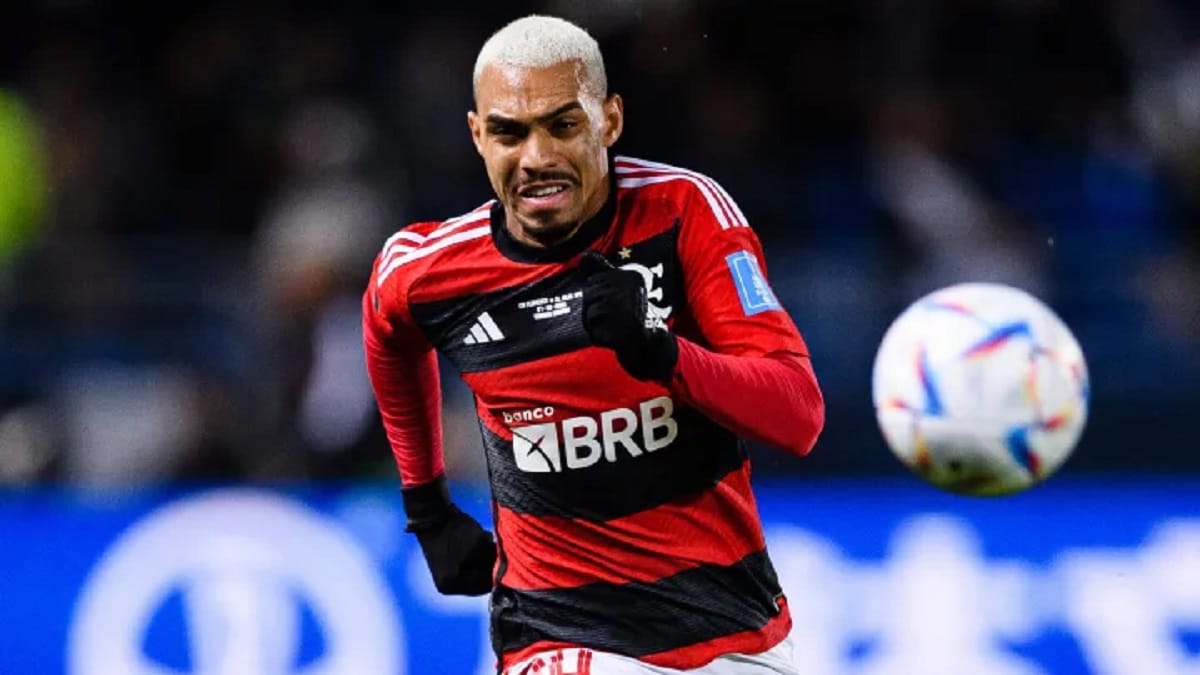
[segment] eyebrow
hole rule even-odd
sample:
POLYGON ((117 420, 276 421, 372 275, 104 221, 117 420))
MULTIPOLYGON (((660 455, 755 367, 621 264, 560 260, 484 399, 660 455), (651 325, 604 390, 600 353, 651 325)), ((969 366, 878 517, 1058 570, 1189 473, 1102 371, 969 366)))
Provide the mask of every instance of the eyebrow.
MULTIPOLYGON (((535 118, 534 122, 543 123, 550 121, 559 116, 567 112, 578 109, 582 109, 582 104, 578 101, 572 101, 559 107, 548 113, 535 118)), ((520 124, 524 125, 525 123, 516 119, 506 117, 497 113, 489 113, 485 119, 488 124, 494 125, 520 124)))

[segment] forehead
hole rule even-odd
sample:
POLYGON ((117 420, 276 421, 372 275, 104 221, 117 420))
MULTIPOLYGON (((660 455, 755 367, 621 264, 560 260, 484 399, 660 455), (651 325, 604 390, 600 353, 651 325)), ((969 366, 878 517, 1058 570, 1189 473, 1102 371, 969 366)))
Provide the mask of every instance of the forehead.
POLYGON ((573 101, 586 103, 585 98, 590 95, 585 89, 585 68, 579 61, 569 61, 551 66, 534 68, 506 65, 489 64, 482 70, 476 91, 476 103, 479 113, 486 115, 495 113, 513 119, 534 118, 573 101))

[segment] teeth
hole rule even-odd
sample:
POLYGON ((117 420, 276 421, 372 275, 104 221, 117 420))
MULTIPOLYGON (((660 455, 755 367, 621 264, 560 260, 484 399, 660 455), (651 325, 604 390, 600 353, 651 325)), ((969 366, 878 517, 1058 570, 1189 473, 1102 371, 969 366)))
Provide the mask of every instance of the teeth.
POLYGON ((562 186, 553 186, 549 187, 539 188, 530 191, 526 194, 533 197, 542 197, 551 195, 562 191, 566 188, 562 186))

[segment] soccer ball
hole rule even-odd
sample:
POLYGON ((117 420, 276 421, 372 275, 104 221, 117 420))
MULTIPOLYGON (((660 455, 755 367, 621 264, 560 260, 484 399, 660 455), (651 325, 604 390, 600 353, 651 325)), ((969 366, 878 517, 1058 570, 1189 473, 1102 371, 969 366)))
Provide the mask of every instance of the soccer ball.
POLYGON ((922 479, 946 491, 971 496, 1000 496, 1023 491, 1052 476, 1073 452, 1085 426, 1089 402, 1089 378, 1083 352, 1070 330, 1046 304, 1023 290, 995 283, 964 283, 937 290, 915 301, 890 325, 877 352, 873 370, 873 400, 878 423, 889 449, 922 479))

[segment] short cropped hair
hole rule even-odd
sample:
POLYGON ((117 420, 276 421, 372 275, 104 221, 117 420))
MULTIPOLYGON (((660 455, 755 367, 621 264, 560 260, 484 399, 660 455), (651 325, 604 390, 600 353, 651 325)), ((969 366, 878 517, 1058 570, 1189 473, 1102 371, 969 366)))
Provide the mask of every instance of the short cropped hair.
POLYGON ((489 65, 515 66, 521 68, 543 68, 574 60, 581 62, 584 70, 583 88, 601 98, 607 97, 607 79, 602 55, 597 41, 582 28, 561 18, 541 15, 530 15, 511 22, 494 33, 483 45, 476 59, 473 74, 473 91, 477 90, 483 70, 489 65))

